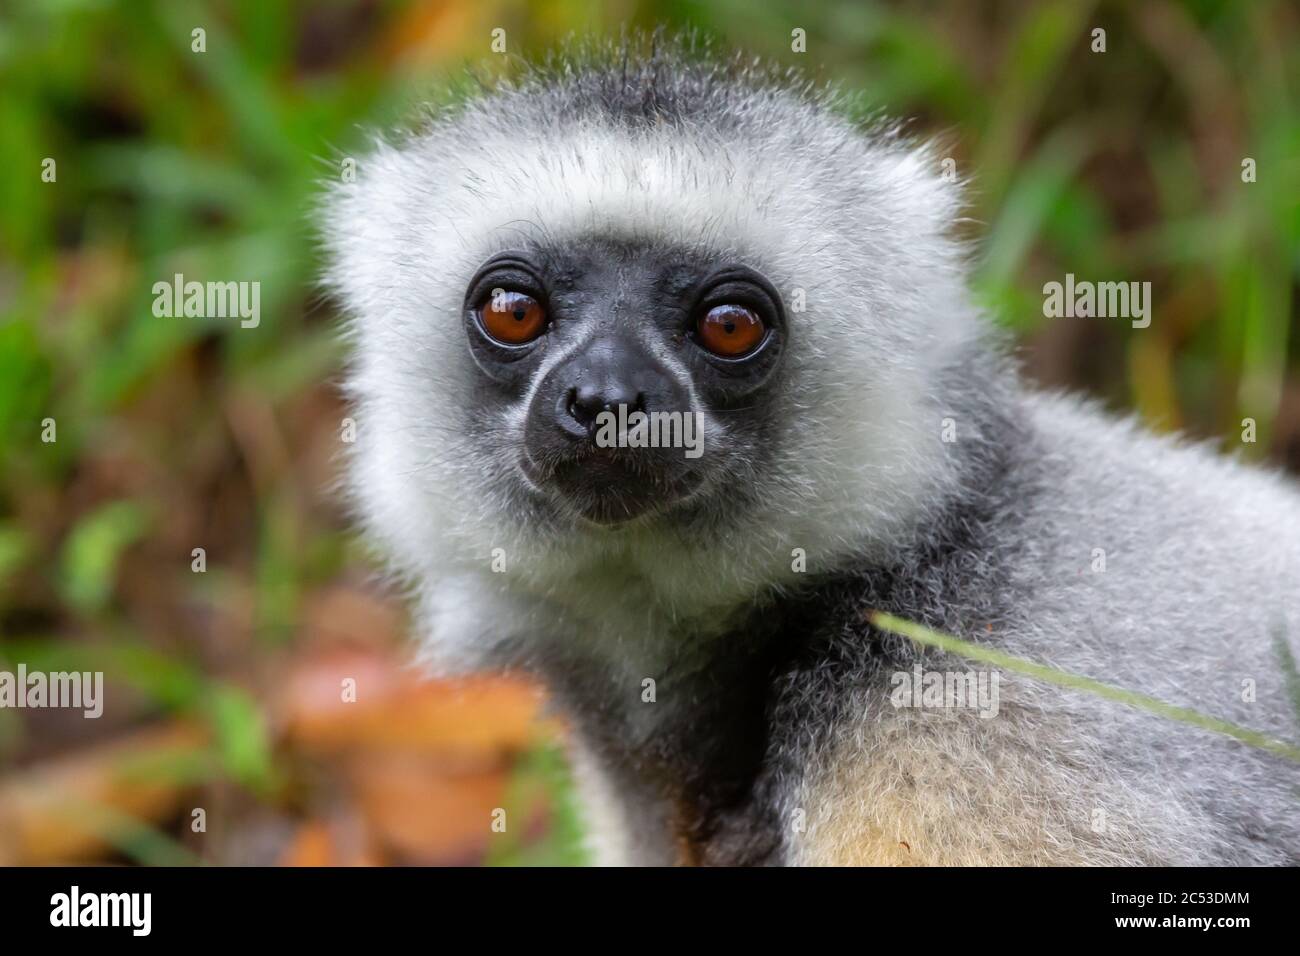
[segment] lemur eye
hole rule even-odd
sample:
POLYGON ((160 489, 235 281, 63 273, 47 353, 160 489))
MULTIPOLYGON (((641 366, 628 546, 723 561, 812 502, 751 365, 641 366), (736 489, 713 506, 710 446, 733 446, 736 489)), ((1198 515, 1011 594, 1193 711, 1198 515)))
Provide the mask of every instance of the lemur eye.
POLYGON ((495 289, 490 299, 480 307, 480 319, 484 330, 494 339, 504 344, 521 345, 536 339, 544 330, 546 323, 546 312, 538 301, 529 295, 515 291, 495 289))
POLYGON ((724 304, 713 307, 697 321, 697 335, 699 343, 711 353, 724 358, 740 358, 752 352, 763 340, 766 330, 763 322, 754 311, 737 304, 724 304))

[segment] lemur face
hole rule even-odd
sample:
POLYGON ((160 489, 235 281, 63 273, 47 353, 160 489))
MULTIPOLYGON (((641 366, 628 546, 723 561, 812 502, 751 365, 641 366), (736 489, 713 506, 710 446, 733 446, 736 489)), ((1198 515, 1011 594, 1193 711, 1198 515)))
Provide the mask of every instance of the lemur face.
POLYGON ((790 577, 793 549, 855 554, 923 518, 946 474, 935 373, 975 326, 963 284, 963 249, 948 234, 958 207, 957 187, 943 182, 939 158, 887 130, 863 130, 841 116, 832 102, 736 68, 689 62, 629 61, 618 55, 603 65, 545 73, 483 93, 357 160, 355 181, 337 184, 328 198, 329 281, 349 312, 352 355, 346 385, 357 438, 350 451, 353 500, 373 540, 416 588, 433 641, 467 647, 478 638, 468 606, 478 592, 507 588, 517 596, 589 596, 594 614, 630 579, 652 590, 668 616, 695 613, 790 577), (633 414, 681 415, 680 424, 649 426, 662 440, 635 445, 633 414), (602 439, 601 415, 616 418, 602 439))
POLYGON ((694 497, 728 493, 726 448, 710 449, 706 423, 727 415, 727 445, 751 447, 760 440, 789 330, 780 296, 760 271, 719 257, 702 260, 686 251, 587 237, 558 247, 534 246, 494 254, 477 270, 466 291, 464 317, 469 352, 483 377, 475 401, 483 413, 507 418, 516 407, 524 418, 515 449, 522 490, 599 526, 665 515, 694 497))

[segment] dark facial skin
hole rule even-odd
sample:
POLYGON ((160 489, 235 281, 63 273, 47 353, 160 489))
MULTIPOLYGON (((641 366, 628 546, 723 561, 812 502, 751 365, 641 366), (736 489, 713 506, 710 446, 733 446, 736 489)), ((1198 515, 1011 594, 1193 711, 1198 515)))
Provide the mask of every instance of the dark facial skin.
POLYGON ((482 266, 467 289, 464 313, 469 346, 485 381, 483 400, 502 408, 528 393, 540 375, 528 409, 519 466, 533 486, 594 524, 608 526, 675 509, 709 485, 739 474, 737 464, 763 436, 764 408, 789 332, 780 298, 766 278, 748 267, 610 241, 592 240, 562 249, 520 249, 495 256, 482 266), (618 413, 621 405, 628 412, 705 412, 726 423, 725 447, 716 447, 720 435, 704 432, 702 457, 690 458, 683 447, 603 447, 597 442, 601 412, 618 413))

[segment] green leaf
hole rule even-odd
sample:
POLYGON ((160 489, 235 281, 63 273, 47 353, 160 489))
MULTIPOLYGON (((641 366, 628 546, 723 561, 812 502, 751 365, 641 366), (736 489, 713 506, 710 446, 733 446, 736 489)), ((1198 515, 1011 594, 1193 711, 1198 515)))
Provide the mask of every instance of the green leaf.
POLYGON ((2 586, 11 575, 20 568, 27 559, 32 550, 32 542, 29 535, 22 529, 13 525, 0 525, 0 586, 2 586))
POLYGON ((224 770, 233 778, 253 790, 263 792, 269 789, 273 780, 270 738, 264 717, 257 703, 245 691, 230 685, 221 685, 213 688, 207 702, 207 715, 215 734, 217 747, 224 770))
POLYGON ((84 613, 100 610, 106 605, 111 594, 120 558, 125 549, 142 537, 148 526, 147 511, 139 504, 129 500, 119 500, 106 505, 81 520, 66 541, 63 552, 61 590, 69 604, 84 613))

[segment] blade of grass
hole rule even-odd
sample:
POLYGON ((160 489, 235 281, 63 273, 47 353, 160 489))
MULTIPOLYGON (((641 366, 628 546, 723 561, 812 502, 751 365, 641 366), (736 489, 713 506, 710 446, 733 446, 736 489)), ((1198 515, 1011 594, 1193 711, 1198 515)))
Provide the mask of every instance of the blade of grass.
POLYGON ((869 623, 883 630, 906 637, 922 645, 931 647, 1070 689, 1081 690, 1144 710, 1156 715, 1222 734, 1257 748, 1300 763, 1300 748, 1256 731, 1183 707, 1172 705, 1150 696, 1110 685, 1097 680, 1028 661, 1000 651, 953 637, 883 612, 873 611, 868 614, 869 623))

